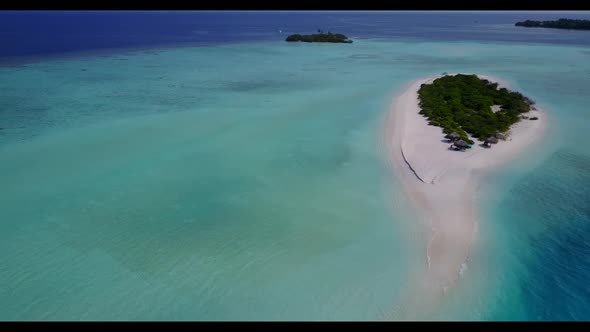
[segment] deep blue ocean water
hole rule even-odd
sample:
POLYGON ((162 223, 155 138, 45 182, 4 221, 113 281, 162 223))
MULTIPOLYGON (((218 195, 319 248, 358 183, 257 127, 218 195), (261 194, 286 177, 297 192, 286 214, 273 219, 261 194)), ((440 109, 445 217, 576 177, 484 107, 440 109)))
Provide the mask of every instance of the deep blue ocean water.
POLYGON ((527 320, 590 320, 590 150, 584 140, 590 127, 588 104, 590 93, 590 32, 517 28, 512 23, 525 19, 590 18, 586 12, 40 12, 0 12, 0 60, 8 65, 0 68, 0 173, 2 180, 0 282, 9 286, 0 290, 0 319, 375 319, 390 307, 414 256, 406 253, 414 242, 404 227, 392 226, 386 203, 392 189, 383 184, 386 171, 379 165, 374 136, 391 93, 410 80, 443 71, 479 71, 501 77, 539 101, 552 118, 550 136, 539 153, 498 173, 482 216, 482 238, 467 276, 466 294, 458 297, 453 309, 436 317, 446 319, 527 320), (281 42, 288 33, 314 32, 318 29, 342 32, 356 39, 352 49, 317 46, 312 53, 281 42), (485 286, 486 294, 472 291, 485 286))
POLYGON ((429 39, 443 41, 459 41, 464 40, 589 45, 590 37, 585 31, 568 31, 548 29, 526 29, 513 26, 515 22, 527 19, 540 20, 556 19, 562 17, 586 19, 590 18, 590 12, 410 12, 356 12, 336 11, 332 12, 296 11, 287 12, 225 11, 87 11, 7 11, 0 13, 0 57, 44 56, 74 52, 83 52, 119 48, 155 47, 169 45, 214 44, 228 42, 245 42, 259 40, 280 40, 292 33, 312 33, 318 30, 342 32, 355 38, 367 38, 384 37, 429 39))

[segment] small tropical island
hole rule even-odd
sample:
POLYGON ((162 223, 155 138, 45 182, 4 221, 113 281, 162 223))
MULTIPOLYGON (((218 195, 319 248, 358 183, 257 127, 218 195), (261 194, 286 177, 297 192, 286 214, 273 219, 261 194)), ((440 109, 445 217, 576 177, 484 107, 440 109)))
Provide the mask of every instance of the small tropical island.
POLYGON ((431 231, 425 239, 427 268, 425 272, 421 297, 437 298, 455 286, 468 266, 472 250, 477 239, 478 207, 485 195, 481 195, 481 188, 492 182, 498 168, 515 160, 546 138, 545 131, 548 124, 546 113, 528 98, 509 88, 509 83, 493 76, 464 74, 444 73, 414 80, 395 96, 391 104, 384 128, 383 143, 384 150, 408 201, 414 208, 416 215, 431 231), (470 138, 484 142, 468 148, 470 138))
POLYGON ((333 34, 330 32, 324 33, 319 29, 317 34, 305 35, 297 34, 289 35, 286 39, 287 42, 310 42, 331 43, 350 43, 354 42, 346 36, 342 34, 333 34))
POLYGON ((559 29, 582 30, 590 30, 590 20, 559 18, 561 19, 550 21, 540 21, 528 20, 515 23, 515 26, 528 27, 553 28, 559 29))
POLYGON ((421 109, 419 113, 425 116, 431 125, 442 127, 447 139, 451 140, 460 149, 468 148, 475 142, 470 139, 469 135, 483 142, 485 146, 497 143, 499 139, 504 139, 506 133, 513 124, 525 118, 522 114, 530 111, 534 102, 520 93, 503 88, 498 89, 498 84, 480 78, 476 75, 457 74, 453 76, 444 76, 436 79, 430 84, 422 84, 418 92, 419 104, 421 109))

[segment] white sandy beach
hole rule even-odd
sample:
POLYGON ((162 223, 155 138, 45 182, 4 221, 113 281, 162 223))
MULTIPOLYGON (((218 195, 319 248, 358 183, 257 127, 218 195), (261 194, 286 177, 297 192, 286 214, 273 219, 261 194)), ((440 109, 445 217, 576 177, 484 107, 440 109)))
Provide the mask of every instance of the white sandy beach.
MULTIPOLYGON (((501 141, 490 148, 481 147, 478 140, 472 147, 464 152, 449 150, 450 143, 445 140, 442 128, 428 125, 426 118, 419 114, 419 106, 417 93, 422 83, 430 83, 439 76, 414 81, 398 95, 394 99, 388 116, 385 133, 386 145, 395 172, 422 220, 431 227, 425 261, 427 272, 423 280, 415 280, 417 289, 411 291, 411 301, 406 308, 406 312, 417 311, 415 306, 426 307, 439 299, 457 280, 469 257, 470 248, 475 237, 476 221, 477 192, 481 181, 481 177, 485 172, 511 160, 530 145, 538 141, 542 136, 547 123, 546 114, 535 105, 537 110, 524 115, 538 116, 539 120, 521 120, 511 128, 509 136, 506 141, 501 141)), ((498 83, 502 87, 507 87, 505 82, 494 78, 481 75, 478 76, 498 83)))

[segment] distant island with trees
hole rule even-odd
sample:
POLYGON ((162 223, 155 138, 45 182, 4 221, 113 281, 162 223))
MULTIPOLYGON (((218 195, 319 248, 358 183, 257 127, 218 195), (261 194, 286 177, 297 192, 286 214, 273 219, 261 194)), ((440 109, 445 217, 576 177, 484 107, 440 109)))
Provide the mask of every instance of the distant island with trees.
POLYGON ((553 28, 560 29, 583 30, 590 30, 590 20, 560 18, 560 19, 552 21, 538 21, 528 20, 515 23, 515 26, 530 27, 553 28))
POLYGON ((435 80, 430 84, 422 84, 418 92, 419 101, 421 109, 420 113, 428 118, 430 125, 442 127, 448 138, 460 139, 470 144, 475 144, 469 139, 468 134, 482 141, 492 138, 502 138, 504 132, 508 131, 512 125, 522 119, 521 113, 529 112, 534 102, 518 92, 510 91, 505 88, 498 89, 498 84, 480 78, 476 75, 459 74, 454 76, 444 76, 435 80))
POLYGON ((287 42, 313 42, 334 43, 350 43, 354 42, 346 36, 342 34, 332 34, 331 32, 325 33, 319 29, 317 34, 305 35, 297 34, 289 35, 286 39, 287 42))

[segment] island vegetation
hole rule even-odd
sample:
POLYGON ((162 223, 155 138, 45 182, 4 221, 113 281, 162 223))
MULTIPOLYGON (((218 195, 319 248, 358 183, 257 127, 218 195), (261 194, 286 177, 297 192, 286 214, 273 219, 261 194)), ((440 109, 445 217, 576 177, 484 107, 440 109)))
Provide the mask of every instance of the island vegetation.
POLYGON ((498 89, 498 84, 480 78, 475 75, 458 74, 454 76, 444 76, 435 80, 430 84, 422 84, 418 92, 421 109, 420 113, 428 118, 429 124, 442 127, 445 134, 455 136, 459 139, 470 144, 474 143, 467 134, 483 142, 490 137, 500 138, 512 125, 520 120, 521 114, 530 111, 534 102, 518 92, 510 91, 505 88, 498 89), (495 104, 497 111, 492 111, 495 104))
POLYGON ((550 21, 538 21, 528 20, 515 23, 515 26, 530 27, 553 28, 561 29, 584 30, 590 30, 590 20, 559 18, 561 19, 550 21))
POLYGON ((317 34, 305 35, 297 34, 289 35, 286 39, 287 42, 317 42, 338 43, 352 43, 352 41, 346 36, 342 34, 333 34, 330 32, 324 33, 319 29, 317 34))

